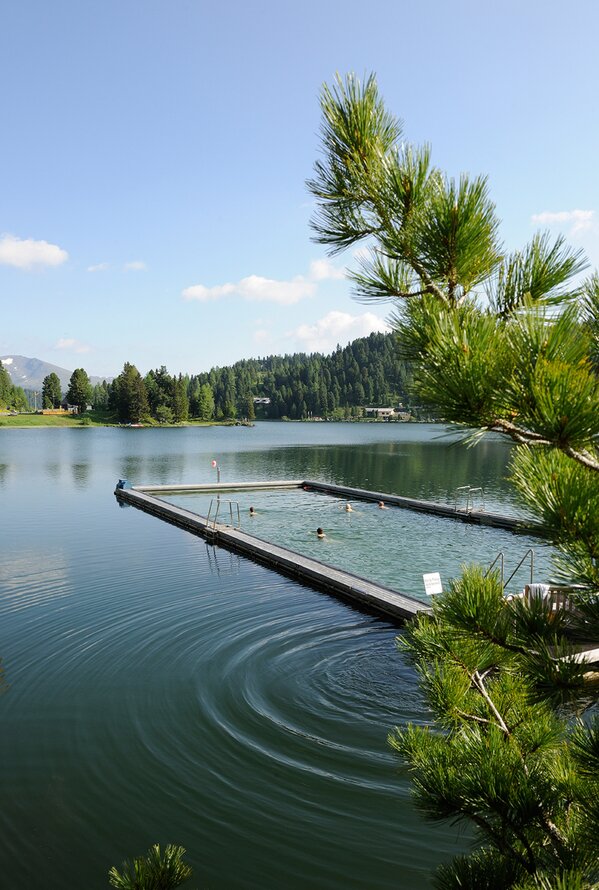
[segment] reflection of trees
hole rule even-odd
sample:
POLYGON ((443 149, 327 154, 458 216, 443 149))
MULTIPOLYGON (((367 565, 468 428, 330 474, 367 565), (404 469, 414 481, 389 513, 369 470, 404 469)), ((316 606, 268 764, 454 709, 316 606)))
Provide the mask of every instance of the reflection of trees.
POLYGON ((136 456, 130 456, 123 459, 122 468, 120 472, 121 477, 130 481, 142 482, 142 472, 143 462, 141 458, 136 456))
POLYGON ((146 463, 146 477, 156 484, 167 484, 184 481, 187 461, 187 456, 184 452, 177 454, 165 454, 149 457, 146 463))
POLYGON ((0 463, 0 485, 4 486, 6 482, 7 474, 8 476, 9 465, 5 463, 0 463))
POLYGON ((87 487, 89 481, 90 469, 90 465, 87 461, 86 463, 76 463, 72 464, 73 479, 76 487, 81 489, 87 487))
POLYGON ((47 461, 44 466, 46 474, 52 481, 56 481, 60 478, 61 470, 62 465, 56 461, 47 461))
POLYGON ((494 493, 500 492, 501 498, 507 500, 510 492, 501 480, 505 477, 510 450, 503 442, 483 441, 471 449, 459 448, 447 442, 435 442, 384 442, 356 447, 351 445, 331 445, 281 448, 267 452, 247 452, 235 455, 235 476, 241 478, 260 478, 267 462, 269 477, 274 478, 314 478, 372 490, 433 500, 447 500, 453 504, 456 489, 463 485, 480 486, 494 493))

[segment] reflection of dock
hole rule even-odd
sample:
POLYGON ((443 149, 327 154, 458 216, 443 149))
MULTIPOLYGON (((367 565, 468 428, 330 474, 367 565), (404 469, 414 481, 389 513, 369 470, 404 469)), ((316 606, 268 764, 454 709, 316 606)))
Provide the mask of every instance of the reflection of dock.
POLYGON ((306 556, 255 537, 236 527, 212 520, 160 499, 159 494, 191 492, 220 494, 238 491, 277 490, 297 488, 357 500, 375 502, 384 501, 385 505, 411 509, 443 517, 516 531, 535 532, 535 527, 516 519, 482 511, 460 510, 455 507, 383 493, 312 481, 285 480, 280 481, 204 484, 157 485, 118 487, 115 493, 120 501, 130 504, 188 531, 200 535, 210 542, 244 555, 318 589, 334 593, 342 598, 389 617, 405 620, 428 608, 424 602, 306 556))

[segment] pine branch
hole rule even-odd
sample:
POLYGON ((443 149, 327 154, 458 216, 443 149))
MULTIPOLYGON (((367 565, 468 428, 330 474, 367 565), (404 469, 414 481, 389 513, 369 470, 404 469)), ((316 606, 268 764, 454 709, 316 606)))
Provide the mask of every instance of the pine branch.
POLYGON ((494 716, 500 728, 508 737, 512 734, 492 700, 487 691, 483 681, 478 671, 474 671, 471 677, 473 683, 480 693, 494 716))
POLYGON ((558 448, 569 457, 589 469, 599 473, 599 461, 586 450, 578 450, 569 445, 562 444, 542 436, 504 419, 495 419, 484 427, 489 431, 503 433, 519 444, 552 446, 558 448))

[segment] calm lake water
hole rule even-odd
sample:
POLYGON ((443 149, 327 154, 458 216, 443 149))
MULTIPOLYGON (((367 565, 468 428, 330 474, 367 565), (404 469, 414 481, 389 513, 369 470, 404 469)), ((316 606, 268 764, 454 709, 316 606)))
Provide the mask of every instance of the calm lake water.
MULTIPOLYGON (((396 650, 397 627, 273 573, 132 508, 119 508, 112 492, 118 477, 137 483, 214 482, 211 458, 218 459, 223 481, 310 478, 453 503, 460 485, 483 486, 486 508, 511 513, 515 508, 504 478, 509 451, 503 442, 488 440, 474 449, 454 446, 438 427, 419 425, 300 424, 262 423, 250 428, 0 430, 0 648, 6 684, 1 700, 0 768, 2 776, 0 884, 10 889, 106 888, 108 868, 158 842, 183 843, 195 873, 191 888, 417 888, 430 886, 430 871, 466 844, 455 827, 426 824, 412 807, 407 771, 385 741, 393 726, 428 720, 411 671, 396 650)), ((263 493, 238 497, 247 529, 421 596, 421 571, 440 570, 445 580, 475 551, 482 560, 508 547, 519 558, 529 540, 475 529, 439 519, 424 524, 416 514, 355 504, 356 513, 346 517, 334 499, 314 497, 307 504, 298 493, 268 497, 263 493), (315 525, 326 525, 330 538, 318 543, 311 533, 315 525), (255 520, 245 519, 249 502, 259 510, 255 520), (373 539, 384 542, 383 550, 372 550, 373 539)))

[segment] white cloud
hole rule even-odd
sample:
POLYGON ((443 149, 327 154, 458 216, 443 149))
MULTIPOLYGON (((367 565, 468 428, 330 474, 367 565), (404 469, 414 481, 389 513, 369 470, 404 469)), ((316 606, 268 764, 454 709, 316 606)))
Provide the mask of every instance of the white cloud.
POLYGON ((21 239, 9 234, 5 234, 0 237, 0 263, 22 269, 26 269, 36 266, 59 266, 68 259, 68 252, 59 247, 42 240, 38 241, 31 239, 21 239))
POLYGON ((238 296, 246 300, 256 302, 273 302, 282 305, 293 305, 306 298, 313 296, 316 291, 316 282, 345 278, 345 272, 327 259, 318 259, 311 262, 307 276, 299 275, 289 280, 271 279, 256 275, 247 276, 236 283, 227 283, 210 287, 200 284, 194 285, 184 289, 181 294, 185 300, 204 302, 214 301, 231 296, 238 296))
POLYGON ((315 290, 314 284, 299 275, 290 281, 270 279, 255 275, 251 275, 234 284, 230 283, 209 287, 200 284, 186 288, 182 293, 184 299, 205 302, 216 300, 232 295, 240 296, 245 300, 257 302, 272 302, 284 305, 292 305, 307 297, 312 296, 315 290))
POLYGON ((146 265, 145 262, 137 260, 139 261, 133 261, 125 263, 124 267, 125 271, 141 271, 146 269, 146 265))
POLYGON ((109 268, 109 264, 106 262, 88 266, 87 271, 92 273, 105 271, 109 268))
POLYGON ((314 281, 318 281, 332 279, 345 279, 345 273, 344 269, 337 267, 329 260, 325 258, 312 261, 310 265, 310 278, 314 281))
POLYGON ((57 341, 53 349, 69 351, 77 353, 86 353, 90 351, 90 347, 89 346, 71 338, 62 338, 57 341))
POLYGON ((303 344, 303 349, 308 352, 319 352, 328 353, 335 349, 337 344, 344 345, 357 338, 367 336, 375 331, 382 332, 389 332, 389 325, 373 313, 365 313, 356 317, 341 311, 332 311, 312 325, 302 324, 291 335, 303 344))
POLYGON ((546 211, 532 216, 532 222, 536 224, 551 226, 563 226, 565 223, 569 228, 570 234, 576 234, 590 229, 593 225, 595 212, 594 210, 585 210, 575 209, 577 210, 553 212, 546 211))

